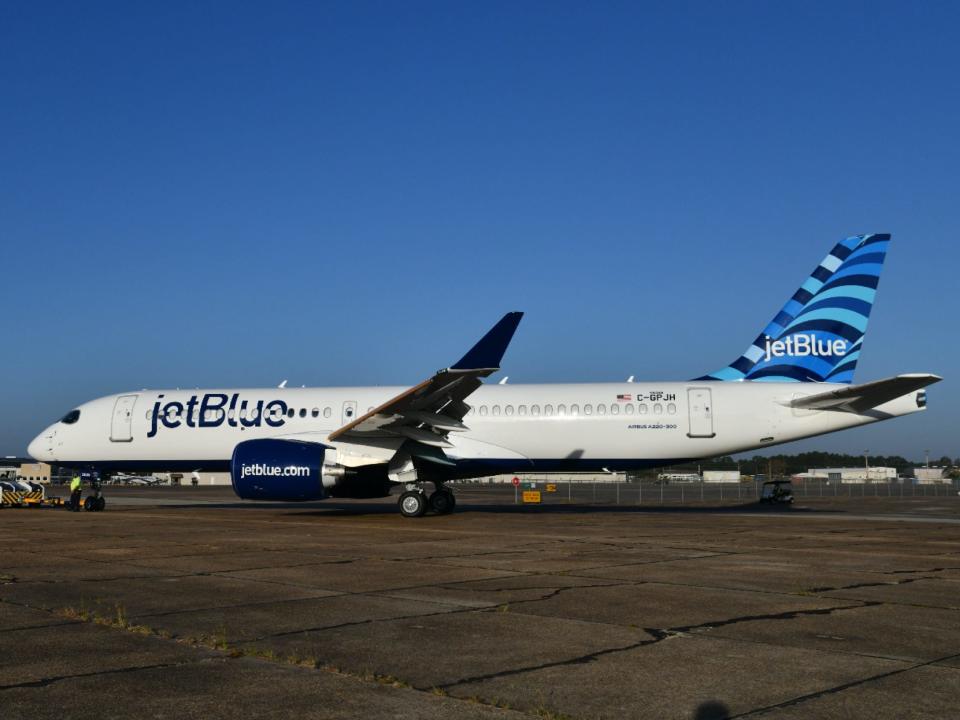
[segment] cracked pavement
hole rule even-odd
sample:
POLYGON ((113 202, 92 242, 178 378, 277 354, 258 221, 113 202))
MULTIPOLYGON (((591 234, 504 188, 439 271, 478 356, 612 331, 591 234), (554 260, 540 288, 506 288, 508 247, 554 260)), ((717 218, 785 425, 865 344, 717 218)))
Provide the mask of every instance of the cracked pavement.
POLYGON ((609 508, 515 509, 511 490, 466 491, 455 516, 404 520, 389 501, 273 506, 234 502, 229 489, 115 489, 108 513, 76 514, 53 510, 4 510, 0 529, 0 717, 13 718, 161 717, 250 718, 295 714, 307 718, 387 717, 718 718, 952 717, 960 715, 960 530, 957 498, 924 499, 921 513, 895 498, 867 504, 848 498, 821 499, 787 513, 736 507, 719 510, 609 508))

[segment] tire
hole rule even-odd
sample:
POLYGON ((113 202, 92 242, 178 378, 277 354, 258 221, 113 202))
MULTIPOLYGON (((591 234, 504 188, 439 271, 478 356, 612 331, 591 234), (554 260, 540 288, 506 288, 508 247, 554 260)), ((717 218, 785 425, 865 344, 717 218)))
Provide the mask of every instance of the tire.
POLYGON ((90 512, 94 511, 96 507, 95 498, 89 496, 83 500, 83 510, 90 512))
POLYGON ((409 491, 403 493, 399 499, 398 505, 401 513, 404 517, 413 518, 420 517, 425 514, 427 507, 427 503, 424 494, 418 491, 409 491))
POLYGON ((97 499, 97 504, 96 511, 103 511, 106 506, 106 502, 105 497, 102 496, 97 499))
POLYGON ((430 509, 435 513, 439 515, 444 515, 453 512, 456 503, 454 494, 448 490, 442 489, 433 493, 430 498, 430 509))

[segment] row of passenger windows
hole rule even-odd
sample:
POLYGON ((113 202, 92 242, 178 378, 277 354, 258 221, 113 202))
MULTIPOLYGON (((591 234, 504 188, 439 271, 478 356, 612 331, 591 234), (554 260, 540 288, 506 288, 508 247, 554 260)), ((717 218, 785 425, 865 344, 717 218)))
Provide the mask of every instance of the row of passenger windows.
MULTIPOLYGON (((467 415, 494 416, 555 416, 577 416, 581 414, 581 407, 577 404, 540 405, 535 404, 528 406, 524 404, 515 407, 509 404, 502 407, 500 405, 472 407, 467 415)), ((635 405, 631 403, 619 403, 608 406, 604 404, 585 404, 582 408, 582 415, 617 415, 621 413, 631 415, 638 413, 642 415, 649 414, 651 409, 645 402, 635 405)), ((323 408, 299 409, 289 408, 285 415, 289 418, 310 416, 317 419, 322 414, 323 418, 332 418, 332 408, 328 406, 323 408)), ((676 403, 654 403, 651 414, 658 415, 666 414, 674 416, 677 412, 676 403)), ((231 410, 226 412, 226 417, 232 419, 236 417, 254 419, 257 415, 256 408, 244 409, 237 411, 231 410)), ((224 410, 205 410, 204 419, 208 421, 214 421, 224 416, 224 410)), ((265 416, 278 419, 282 414, 279 408, 273 407, 265 416)), ((185 412, 169 411, 167 415, 171 418, 180 418, 185 412)), ((150 410, 145 414, 148 420, 152 419, 154 411, 150 410)), ((347 418, 352 417, 353 411, 349 407, 346 411, 347 418)), ((195 419, 200 413, 195 411, 194 415, 195 419)), ((369 407, 367 413, 374 408, 369 407)))
MULTIPOLYGON (((483 417, 489 415, 496 416, 504 415, 535 416, 576 416, 581 414, 581 407, 577 404, 566 405, 562 404, 555 405, 549 404, 542 405, 534 404, 529 406, 520 404, 516 408, 512 405, 494 405, 490 407, 483 405, 471 409, 468 415, 478 414, 483 417)), ((621 413, 628 415, 638 413, 642 415, 651 413, 651 408, 645 403, 641 403, 636 406, 631 403, 619 403, 608 406, 604 404, 595 405, 589 404, 582 405, 582 414, 586 416, 595 415, 617 415, 621 413)), ((675 403, 669 403, 664 406, 661 402, 652 405, 652 414, 657 415, 667 414, 673 415, 677 414, 677 407, 675 403)))
MULTIPOLYGON (((230 419, 237 417, 245 419, 252 419, 257 417, 257 408, 243 408, 238 411, 230 410, 225 413, 222 409, 204 411, 204 420, 213 421, 225 416, 230 419)), ((304 408, 297 409, 289 408, 285 413, 288 418, 300 417, 305 418, 309 415, 314 418, 318 418, 321 414, 325 418, 330 418, 332 414, 332 408, 328 406, 321 409, 316 407, 311 410, 304 408)), ((264 414, 268 418, 280 418, 283 414, 279 408, 274 407, 264 414)), ((177 412, 176 410, 169 410, 166 415, 171 418, 178 418, 186 415, 186 411, 177 412)), ((346 417, 351 418, 354 412, 351 408, 346 408, 345 413, 346 417)), ((151 420, 153 416, 153 410, 147 410, 146 419, 151 420)), ((199 411, 194 411, 194 418, 199 417, 199 411)), ((373 410, 372 405, 367 412, 373 410)))

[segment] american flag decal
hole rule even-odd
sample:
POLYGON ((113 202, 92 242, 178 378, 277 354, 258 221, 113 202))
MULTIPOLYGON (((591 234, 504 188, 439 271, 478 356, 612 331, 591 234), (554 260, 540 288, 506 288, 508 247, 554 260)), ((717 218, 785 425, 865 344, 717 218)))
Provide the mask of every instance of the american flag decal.
POLYGON ((632 395, 630 394, 618 394, 617 396, 617 400, 623 402, 628 402, 632 400, 632 395))

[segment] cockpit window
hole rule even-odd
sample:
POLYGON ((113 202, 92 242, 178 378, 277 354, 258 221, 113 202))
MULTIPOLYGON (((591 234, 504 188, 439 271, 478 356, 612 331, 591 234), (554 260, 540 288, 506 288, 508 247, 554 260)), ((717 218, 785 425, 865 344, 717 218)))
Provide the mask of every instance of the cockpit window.
POLYGON ((61 423, 68 424, 73 424, 77 422, 80 416, 80 409, 74 409, 66 414, 60 421, 61 423))

